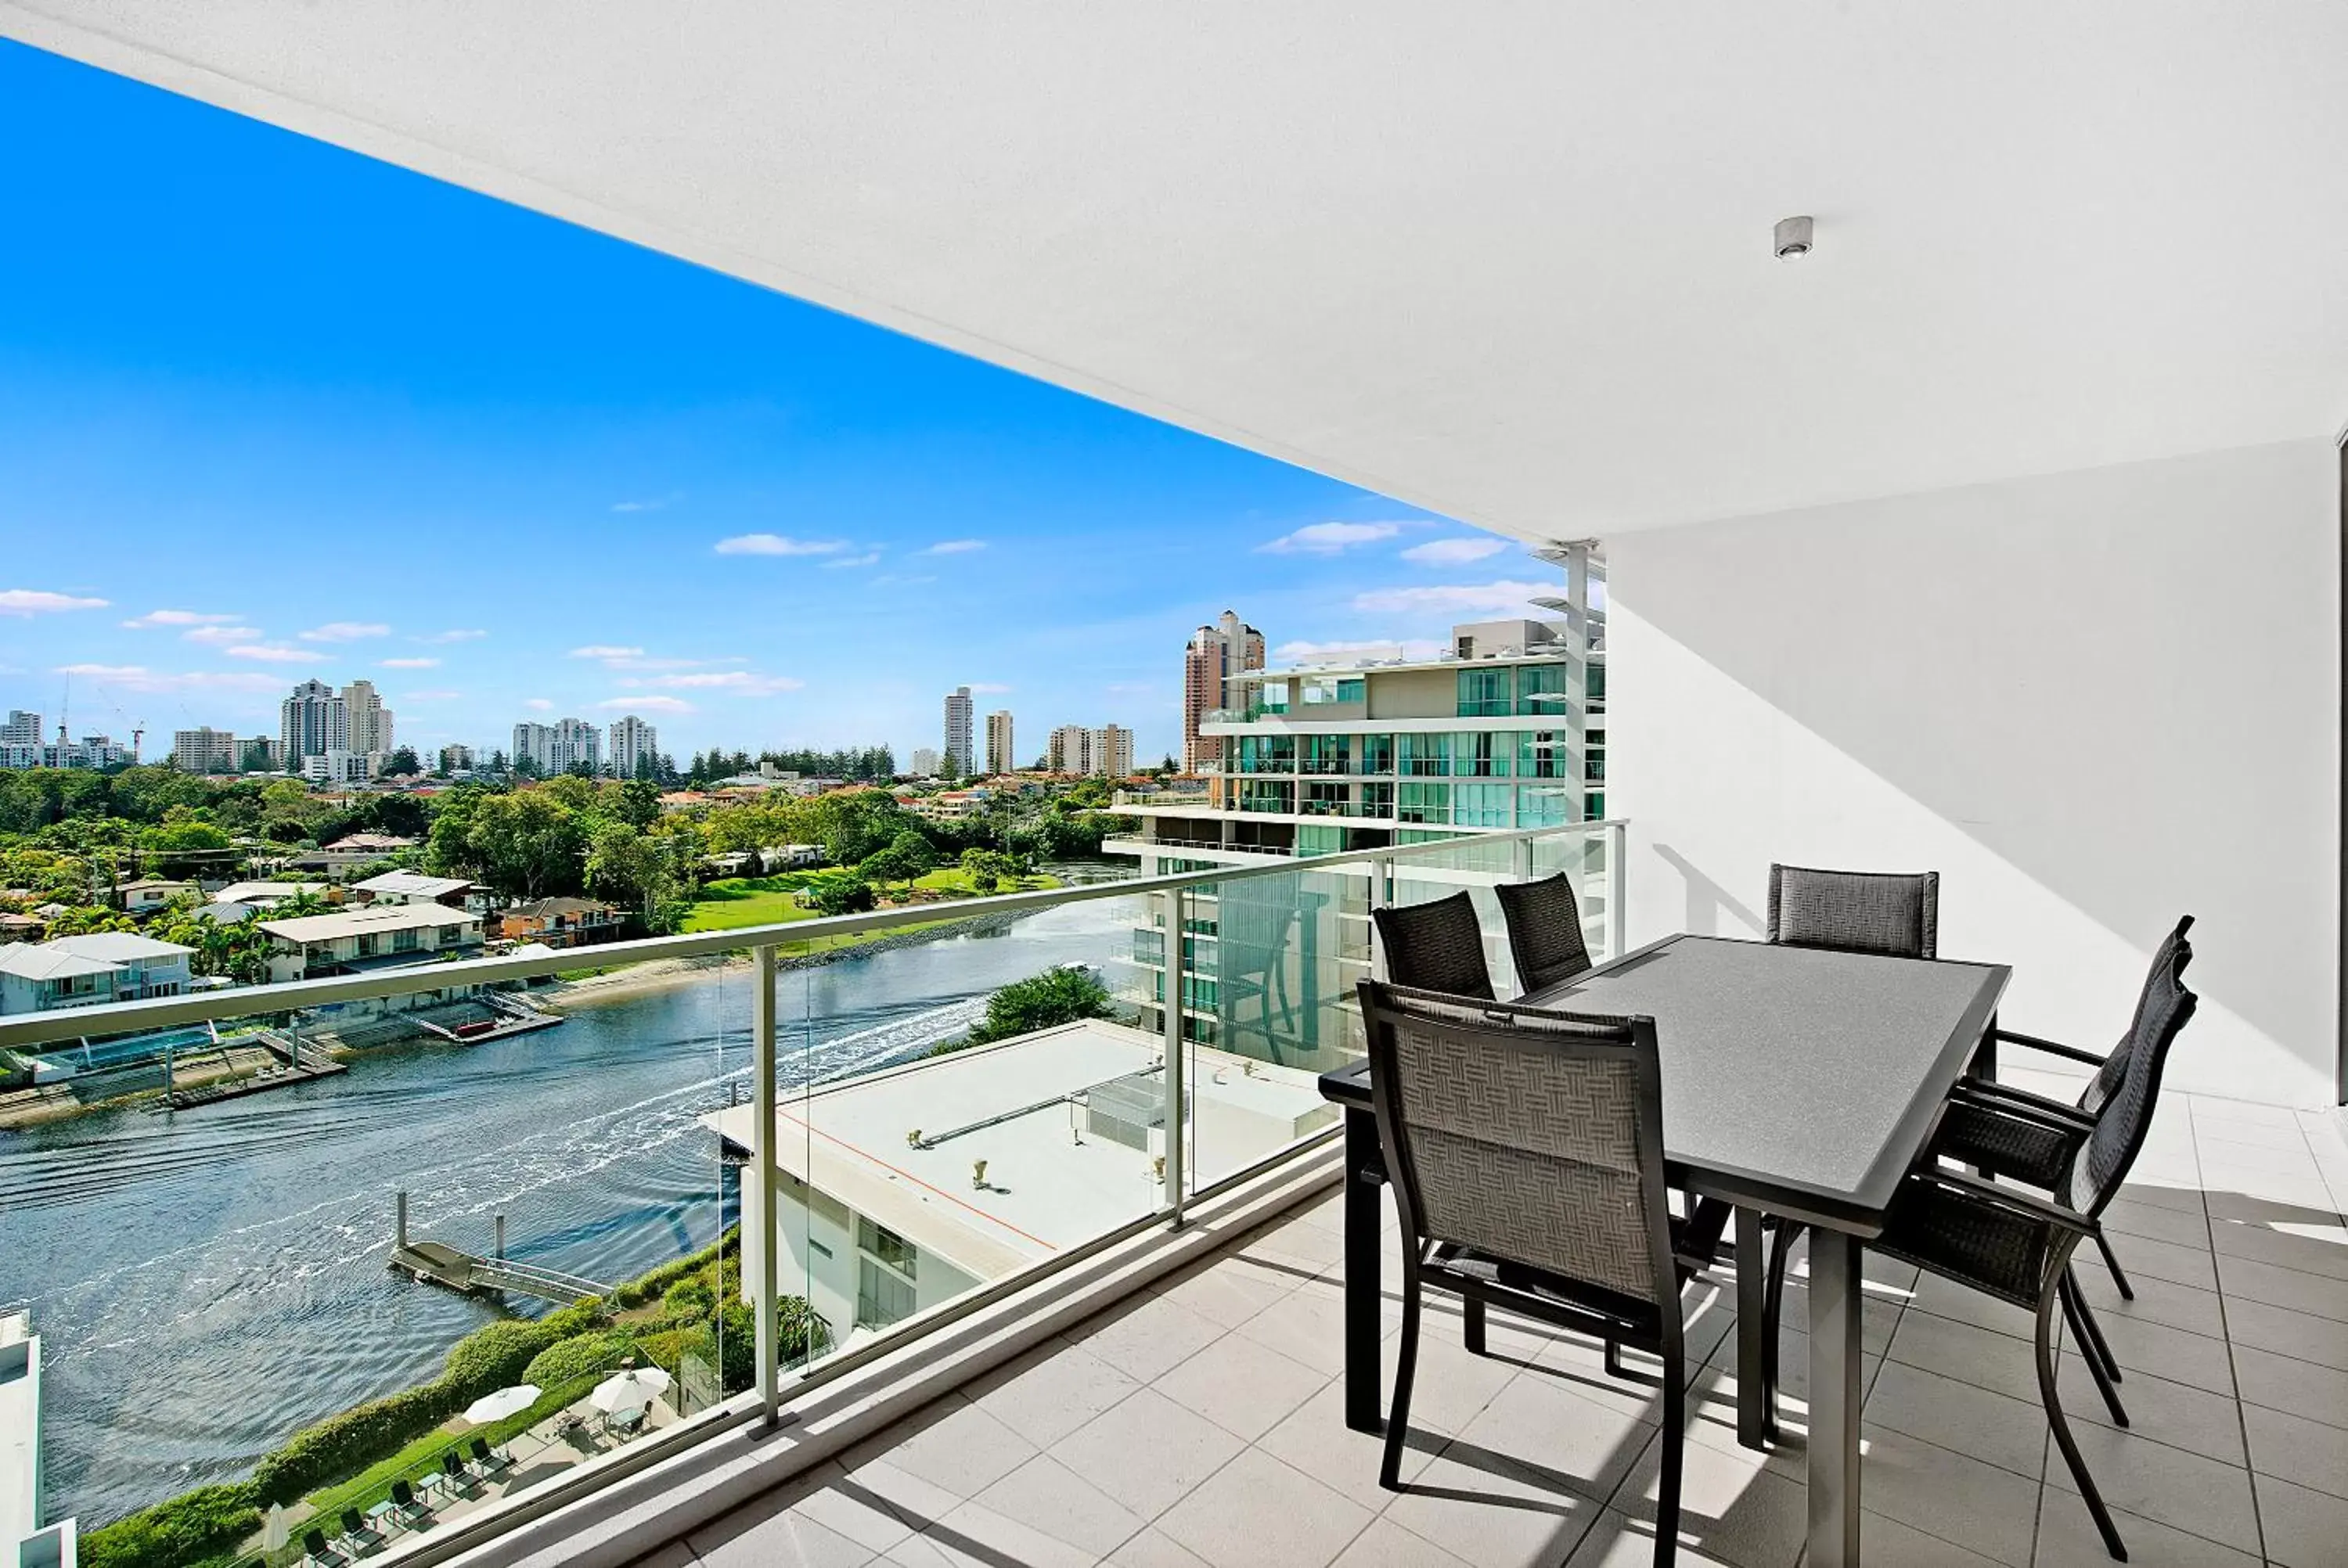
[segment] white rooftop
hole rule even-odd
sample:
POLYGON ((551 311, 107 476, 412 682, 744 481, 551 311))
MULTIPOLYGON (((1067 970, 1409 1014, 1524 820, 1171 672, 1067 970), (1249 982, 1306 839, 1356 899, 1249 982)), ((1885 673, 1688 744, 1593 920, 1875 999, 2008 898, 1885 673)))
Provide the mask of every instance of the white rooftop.
POLYGON ((79 974, 108 973, 125 963, 191 954, 191 948, 129 933, 99 933, 64 938, 36 945, 15 945, 0 949, 0 971, 29 979, 49 979, 79 974))
POLYGON ((332 886, 326 882, 252 880, 232 883, 211 896, 211 903, 262 904, 290 898, 303 893, 323 894, 332 886))
POLYGON ((410 905, 377 905, 364 908, 263 922, 262 928, 269 934, 293 942, 319 942, 370 932, 451 927, 478 923, 478 917, 432 903, 410 905))
MULTIPOLYGON (((1092 1132, 1077 1135, 1086 1112, 1071 1097, 1156 1066, 1163 1052, 1159 1036, 1102 1020, 1083 1020, 988 1046, 922 1061, 791 1097, 777 1109, 778 1168, 981 1278, 994 1277, 1108 1230, 1158 1204, 1152 1153, 1092 1132), (973 1186, 973 1162, 987 1161, 985 1187, 973 1186), (913 1147, 908 1137, 917 1130, 932 1146, 913 1147)), ((1241 1151, 1255 1158, 1332 1118, 1313 1074, 1253 1063, 1254 1077, 1238 1057, 1201 1049, 1195 1053, 1191 1092, 1200 1116, 1201 1180, 1237 1169, 1241 1151)), ((752 1111, 746 1105, 714 1113, 704 1120, 746 1150, 752 1144, 752 1111)))
POLYGON ((466 878, 439 876, 411 871, 401 870, 385 873, 353 884, 355 890, 377 896, 396 896, 428 899, 435 899, 471 887, 472 882, 466 878))

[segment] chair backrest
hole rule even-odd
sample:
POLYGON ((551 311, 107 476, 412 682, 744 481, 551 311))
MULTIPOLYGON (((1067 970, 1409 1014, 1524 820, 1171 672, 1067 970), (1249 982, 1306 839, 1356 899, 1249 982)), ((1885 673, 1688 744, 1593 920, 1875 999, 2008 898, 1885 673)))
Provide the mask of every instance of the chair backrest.
POLYGON ((2099 1112, 2122 1086, 2129 1055, 2149 999, 2156 994, 2165 972, 2172 982, 2179 978, 2191 958, 2191 948, 2187 937, 2195 917, 2187 914, 2157 948, 2128 1029, 2106 1058, 2077 1102, 2081 1109, 2093 1112, 2099 1112))
POLYGON ((453 1450, 443 1450, 441 1457, 441 1466, 443 1472, 452 1476, 460 1476, 465 1472, 461 1457, 453 1450))
POLYGON ((346 1507, 341 1511, 340 1517, 341 1522, 346 1534, 355 1535, 366 1530, 366 1521, 355 1507, 346 1507))
POLYGON ((1660 1075, 1652 1019, 1582 1016, 1363 982, 1359 989, 1367 1028, 1375 1117, 1405 1233, 1415 1243, 1450 1242, 1653 1307, 1672 1299, 1675 1289, 1662 1139, 1660 1075))
POLYGON ((1469 895, 1464 891, 1425 903, 1375 909, 1373 917, 1385 955, 1388 981, 1395 986, 1482 999, 1492 999, 1494 992, 1483 946, 1480 924, 1469 895))
POLYGON ((328 1542, 323 1532, 314 1528, 306 1532, 304 1537, 304 1544, 306 1554, 314 1558, 323 1558, 328 1553, 328 1542))
POLYGON ((2090 1216, 2098 1215, 2118 1190, 2149 1132, 2168 1051, 2198 1006, 2198 998, 2178 981, 2175 964, 2156 967, 2140 1004, 2120 1086, 2102 1109, 2056 1194, 2057 1201, 2090 1216))
POLYGON ((485 1438, 475 1436, 470 1442, 470 1451, 477 1459, 486 1460, 493 1457, 490 1446, 485 1438))
POLYGON ((1527 883, 1500 885, 1496 890, 1505 920, 1511 952, 1522 988, 1529 993, 1556 985, 1592 968, 1570 876, 1561 872, 1550 877, 1527 883))
POLYGON ((390 1495, 395 1503, 403 1508, 410 1506, 414 1501, 414 1494, 411 1487, 406 1479, 394 1481, 390 1489, 390 1495))
POLYGON ((1773 864, 1770 867, 1767 903, 1767 940, 1772 943, 1929 960, 1936 957, 1939 873, 1895 874, 1825 870, 1773 864))

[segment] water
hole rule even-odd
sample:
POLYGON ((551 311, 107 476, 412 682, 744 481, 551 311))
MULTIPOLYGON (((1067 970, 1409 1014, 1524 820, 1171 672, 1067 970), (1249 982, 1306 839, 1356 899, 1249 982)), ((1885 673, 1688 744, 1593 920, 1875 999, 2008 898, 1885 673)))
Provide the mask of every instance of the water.
MULTIPOLYGON (((387 1269, 396 1190, 411 1193, 411 1233, 486 1254, 495 1214, 506 1214, 512 1256, 611 1282, 712 1243, 733 1216, 733 1191, 699 1116, 747 1092, 749 975, 734 968, 664 990, 576 1008, 564 1026, 478 1046, 415 1045, 360 1057, 348 1074, 169 1116, 124 1111, 0 1137, 0 1303, 29 1305, 45 1346, 44 1447, 50 1514, 80 1513, 85 1529, 206 1481, 235 1478, 297 1428, 352 1405, 430 1379, 454 1340, 497 1315, 488 1305, 395 1277, 387 1269)), ((993 935, 953 936, 783 974, 778 987, 786 1083, 907 1059, 975 1019, 994 989, 1063 961, 1111 965, 1133 925, 1129 903, 1116 898, 1046 910, 993 935)))

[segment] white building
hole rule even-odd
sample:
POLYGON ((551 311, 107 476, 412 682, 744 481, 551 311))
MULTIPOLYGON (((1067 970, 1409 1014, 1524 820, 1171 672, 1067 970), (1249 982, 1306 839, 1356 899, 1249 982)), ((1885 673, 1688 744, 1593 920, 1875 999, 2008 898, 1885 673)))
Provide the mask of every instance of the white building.
POLYGON ((1020 765, 1015 753, 1014 716, 1008 710, 991 712, 985 718, 985 739, 983 772, 990 775, 1015 772, 1020 765))
POLYGON ((208 726, 173 732, 171 756, 174 765, 183 773, 201 774, 240 771, 242 743, 232 732, 212 729, 208 726))
POLYGON ((386 755, 396 748, 394 713, 383 704, 374 684, 366 679, 351 681, 337 696, 344 709, 345 748, 353 753, 372 757, 386 755))
POLYGON ((332 688, 314 678, 298 684, 281 703, 281 742, 286 771, 300 774, 306 760, 329 751, 348 751, 347 710, 332 688))
POLYGON ((642 774, 647 776, 657 768, 659 754, 655 727, 633 714, 624 714, 612 724, 609 732, 607 752, 610 772, 619 779, 633 779, 642 774))
POLYGON ((940 772, 940 753, 935 748, 917 747, 911 752, 909 762, 909 775, 916 777, 935 777, 940 772))
POLYGON ((963 685, 946 696, 943 707, 943 743, 941 754, 942 764, 958 776, 968 776, 973 771, 973 704, 971 688, 963 685))
POLYGON ((304 894, 333 899, 340 898, 334 884, 321 881, 249 880, 231 883, 211 895, 209 901, 214 904, 234 904, 257 908, 269 907, 304 894))
POLYGON ((125 912, 136 915, 149 914, 164 907, 175 899, 195 897, 199 891, 197 884, 192 881, 160 878, 143 878, 120 885, 114 890, 125 912))
POLYGON ((451 743, 440 747, 438 755, 439 770, 446 774, 468 773, 476 767, 474 748, 459 743, 451 743))
POLYGON ((1097 728, 1076 725, 1061 725, 1051 732, 1045 758, 1051 771, 1083 775, 1122 777, 1131 774, 1133 763, 1133 736, 1130 731, 1114 723, 1097 728))
POLYGON ((389 906, 440 903, 459 907, 475 884, 465 878, 432 876, 425 873, 403 870, 388 872, 352 884, 350 891, 362 906, 389 906))
POLYGON ((1123 727, 1111 723, 1091 733, 1091 773, 1114 778, 1126 778, 1133 774, 1134 753, 1132 732, 1123 727))
POLYGON ((590 772, 601 772, 602 733, 595 724, 573 718, 563 718, 550 725, 528 722, 517 723, 512 731, 512 759, 517 767, 527 762, 541 777, 563 774, 582 764, 590 772))
POLYGON ((321 915, 263 921, 261 927, 271 938, 269 978, 273 983, 432 962, 444 954, 479 949, 484 937, 479 916, 435 903, 379 905, 321 915))
POLYGON ((99 933, 0 948, 0 1013, 16 1014, 182 994, 189 987, 191 948, 129 933, 99 933))
MULTIPOLYGON (((857 1329, 884 1327, 1116 1226, 1162 1185, 1166 1135, 1162 1039, 1106 1020, 1086 1020, 819 1087, 777 1108, 778 1223, 784 1270, 842 1343, 857 1329)), ((1334 1120, 1312 1074, 1201 1050, 1191 1063, 1192 1171, 1232 1172, 1334 1120)), ((704 1118, 741 1150, 752 1147, 752 1109, 745 1104, 704 1118)), ((762 1229, 752 1215, 742 1231, 753 1247, 762 1229)), ((755 1205, 757 1183, 744 1183, 745 1202, 755 1205)), ((745 1260, 744 1278, 756 1277, 756 1255, 745 1260)))
POLYGON ((363 784, 372 777, 380 758, 336 747, 305 756, 301 761, 300 776, 310 782, 337 784, 363 784))
POLYGON ((0 726, 0 767, 14 769, 30 769, 44 766, 42 715, 35 712, 13 709, 0 726))

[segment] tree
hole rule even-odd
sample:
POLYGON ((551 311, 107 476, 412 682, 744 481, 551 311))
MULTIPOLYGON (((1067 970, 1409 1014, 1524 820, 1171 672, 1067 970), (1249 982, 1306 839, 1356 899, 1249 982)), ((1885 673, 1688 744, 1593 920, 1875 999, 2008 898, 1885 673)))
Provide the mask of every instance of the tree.
POLYGON ((473 805, 462 845, 463 865, 497 892, 529 899, 574 891, 580 886, 588 838, 578 816, 543 788, 519 794, 485 795, 473 805))
POLYGON ((240 764, 242 772, 250 774, 274 772, 267 743, 263 741, 254 741, 247 743, 242 749, 240 764))
POLYGON ((809 888, 808 898, 820 914, 836 916, 870 910, 875 907, 877 899, 871 885, 860 877, 829 877, 809 888))
POLYGON ((963 1040, 934 1047, 932 1055, 941 1055, 1089 1018, 1113 1018, 1115 1010, 1111 995, 1094 971, 1080 967, 1056 968, 1002 988, 990 998, 984 1017, 963 1040))
POLYGON ((673 882, 659 847, 625 822, 606 822, 593 832, 585 866, 586 885, 599 896, 631 902, 649 916, 673 891, 673 882))
POLYGON ((421 774, 423 769, 415 751, 409 746, 402 745, 392 752, 386 759, 383 770, 386 775, 397 777, 410 776, 421 774))
MULTIPOLYGON (((205 870, 224 871, 232 868, 230 836, 219 827, 191 816, 182 816, 149 830, 142 836, 142 847, 157 856, 152 869, 160 876, 177 877, 205 870)), ((171 812, 183 814, 188 808, 174 806, 171 812)))
POLYGON ((659 784, 644 771, 640 771, 637 776, 612 792, 613 814, 638 829, 647 828, 659 820, 661 814, 659 784))
POLYGON ((983 895, 994 893, 1002 881, 1019 875, 1016 864, 1010 856, 992 850, 973 847, 963 851, 960 858, 961 868, 967 874, 974 889, 983 895))

